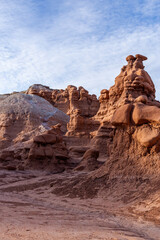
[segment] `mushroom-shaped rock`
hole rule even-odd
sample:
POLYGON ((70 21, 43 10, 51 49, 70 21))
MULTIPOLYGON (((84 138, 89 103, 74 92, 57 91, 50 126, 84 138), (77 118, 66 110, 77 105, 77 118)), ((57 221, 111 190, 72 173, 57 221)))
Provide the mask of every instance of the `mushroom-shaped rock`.
POLYGON ((136 58, 132 55, 130 55, 126 57, 126 60, 127 62, 131 60, 135 60, 136 58))
POLYGON ((136 59, 140 59, 140 60, 144 61, 148 59, 147 57, 140 54, 136 54, 135 57, 136 59))
POLYGON ((154 122, 156 123, 160 123, 160 108, 159 108, 155 106, 148 106, 142 103, 135 103, 135 104, 132 115, 132 119, 135 124, 138 125, 144 124, 149 122, 154 123, 154 122))

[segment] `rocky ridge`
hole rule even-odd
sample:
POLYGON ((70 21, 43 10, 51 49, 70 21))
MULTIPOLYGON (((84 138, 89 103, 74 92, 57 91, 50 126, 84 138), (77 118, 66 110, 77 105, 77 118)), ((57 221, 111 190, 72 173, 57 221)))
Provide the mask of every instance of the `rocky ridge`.
POLYGON ((59 169, 61 165, 63 170, 68 167, 77 171, 83 171, 89 173, 81 185, 75 185, 73 190, 68 183, 68 189, 65 184, 64 191, 67 194, 75 191, 77 196, 78 189, 83 188, 80 192, 87 196, 88 187, 92 182, 93 188, 94 195, 105 189, 107 195, 106 185, 110 191, 120 187, 120 183, 126 186, 125 191, 128 192, 131 185, 135 189, 143 194, 143 184, 148 184, 148 190, 149 192, 153 183, 156 191, 158 185, 160 169, 160 102, 155 100, 155 88, 152 79, 144 69, 143 63, 147 58, 139 54, 134 56, 130 55, 126 58, 127 65, 122 67, 120 74, 115 78, 115 83, 109 90, 103 89, 98 101, 95 95, 91 95, 82 87, 77 88, 73 86, 69 86, 64 90, 56 90, 40 85, 33 85, 27 90, 25 94, 10 96, 1 101, 1 150, 0 160, 3 167, 11 166, 11 162, 15 162, 14 166, 35 168, 48 169, 59 169), (37 101, 31 115, 29 108, 17 107, 20 101, 24 107, 24 98, 28 101, 37 101), (11 109, 5 113, 3 106, 8 106, 12 102, 11 109), (132 175, 132 184, 127 184, 130 179, 132 175), (56 123, 61 123, 62 126, 56 127, 56 123), (59 115, 51 114, 52 111, 59 115), (40 129, 43 125, 43 131, 40 129))

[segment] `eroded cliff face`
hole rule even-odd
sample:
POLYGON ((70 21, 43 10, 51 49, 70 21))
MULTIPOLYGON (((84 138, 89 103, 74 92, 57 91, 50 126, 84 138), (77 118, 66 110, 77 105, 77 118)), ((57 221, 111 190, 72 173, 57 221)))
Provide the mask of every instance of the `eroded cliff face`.
POLYGON ((90 95, 87 90, 80 86, 78 88, 72 85, 70 85, 64 90, 56 90, 51 89, 48 87, 36 84, 36 85, 31 86, 26 92, 28 94, 34 94, 44 98, 52 104, 52 105, 65 113, 70 116, 70 120, 67 126, 68 131, 67 131, 66 135, 69 136, 76 136, 78 137, 83 136, 90 137, 90 133, 93 131, 97 130, 99 126, 99 123, 94 121, 91 119, 97 112, 99 108, 99 102, 95 94, 90 95))
MULTIPOLYGON (((41 166, 45 168, 48 166, 56 166, 62 161, 62 166, 68 163, 78 171, 86 171, 91 173, 90 177, 94 179, 108 176, 112 177, 117 174, 125 177, 131 174, 138 178, 143 176, 158 180, 158 175, 160 171, 160 103, 155 100, 155 88, 151 78, 144 69, 143 61, 148 59, 144 56, 138 54, 135 56, 129 55, 126 59, 127 65, 122 68, 120 74, 116 77, 114 85, 109 90, 103 89, 98 101, 95 95, 91 95, 82 87, 77 88, 73 86, 69 86, 64 90, 54 90, 41 85, 32 85, 22 98, 34 100, 40 108, 38 111, 45 114, 41 109, 41 99, 45 97, 45 105, 48 113, 52 107, 53 114, 39 117, 39 112, 35 115, 36 111, 31 111, 33 104, 27 105, 27 110, 23 113, 22 108, 16 108, 3 122, 3 116, 1 116, 1 145, 3 149, 0 156, 1 162, 4 167, 13 158, 18 162, 19 160, 26 164, 25 166, 36 167, 35 161, 42 162, 41 166), (62 124, 61 128, 62 132, 58 134, 51 130, 52 126, 60 122, 62 124), (49 128, 40 130, 41 125, 49 128), (64 116, 58 108, 64 111, 64 116), (22 149, 25 149, 25 153, 22 149)), ((6 103, 12 98, 16 107, 16 95, 7 98, 0 103, 6 103)))
POLYGON ((34 94, 44 98, 57 108, 69 115, 72 115, 75 109, 79 111, 82 116, 86 117, 90 117, 94 116, 97 112, 99 108, 99 102, 94 94, 90 95, 87 90, 80 86, 77 90, 77 87, 70 85, 64 90, 60 89, 61 90, 54 89, 50 89, 49 87, 38 84, 35 84, 30 87, 26 92, 26 94, 34 94))
POLYGON ((68 134, 72 126, 72 134, 65 138, 70 150, 69 154, 72 159, 79 158, 80 162, 75 169, 77 171, 85 171, 89 173, 88 177, 82 181, 82 184, 75 184, 73 190, 68 186, 64 191, 68 194, 74 195, 82 197, 92 195, 92 197, 99 192, 104 191, 106 195, 115 194, 120 200, 123 195, 124 201, 129 201, 141 198, 145 198, 152 193, 157 193, 159 187, 160 165, 160 103, 155 100, 155 87, 148 73, 144 70, 143 61, 148 59, 138 53, 135 57, 131 55, 126 58, 128 64, 122 68, 121 73, 115 78, 115 85, 108 90, 102 90, 99 100, 100 104, 100 108, 96 115, 86 120, 78 112, 74 115, 74 119, 69 122, 68 134), (87 131, 88 142, 84 141, 87 131), (80 134, 83 128, 84 135, 80 134), (80 130, 74 126, 79 126, 80 130), (88 187, 92 185, 92 190, 88 187), (72 137, 72 141, 68 139, 72 137), (89 123, 92 128, 89 128, 89 123))
POLYGON ((141 145, 145 147, 151 147, 155 145, 159 141, 160 133, 159 135, 160 113, 160 103, 155 100, 155 88, 151 78, 145 70, 144 71, 143 61, 148 59, 146 57, 139 54, 135 56, 129 55, 126 59, 129 64, 122 68, 121 72, 115 80, 115 85, 107 92, 103 90, 101 93, 100 99, 101 103, 100 108, 95 118, 101 118, 101 126, 98 131, 97 135, 108 126, 114 129, 121 128, 131 128, 134 133, 131 137, 141 145))
POLYGON ((98 113, 92 118, 100 122, 100 126, 91 142, 93 146, 108 158, 112 157, 122 156, 125 152, 126 154, 125 158, 139 159, 143 156, 151 156, 150 153, 154 152, 159 159, 160 131, 160 103, 155 100, 155 88, 151 78, 144 69, 143 62, 148 58, 139 54, 135 56, 129 55, 126 59, 128 64, 121 69, 121 73, 115 78, 115 85, 108 90, 102 90, 99 100, 100 102, 100 107, 98 113), (134 153, 138 153, 136 157, 134 153), (118 142, 116 141, 121 138, 118 142))
POLYGON ((110 127, 121 126, 123 125, 128 126, 132 126, 146 123, 150 122, 150 123, 158 121, 160 103, 155 100, 155 88, 151 78, 147 72, 144 69, 143 61, 147 60, 146 57, 139 54, 135 56, 129 55, 126 59, 128 64, 122 67, 120 74, 116 77, 114 86, 112 86, 109 90, 103 89, 99 98, 99 102, 100 106, 98 112, 93 116, 89 117, 89 115, 85 116, 78 108, 79 107, 74 108, 70 116, 70 121, 68 125, 68 129, 67 136, 87 136, 91 138, 102 135, 101 131, 106 125, 110 125, 110 127), (98 130, 99 126, 101 128, 98 130))
MULTIPOLYGON (((160 182, 160 102, 155 100, 155 87, 149 75, 144 69, 143 63, 147 58, 137 53, 136 57, 129 55, 126 59, 128 64, 122 68, 120 74, 116 77, 114 85, 109 90, 103 89, 98 101, 95 95, 90 95, 83 87, 68 86, 66 90, 54 90, 41 85, 32 85, 25 94, 21 93, 1 96, 0 107, 0 169, 17 171, 9 174, 2 171, 1 190, 8 192, 13 192, 17 202, 17 195, 15 191, 19 192, 20 199, 24 201, 28 195, 37 194, 35 200, 41 196, 43 201, 47 198, 46 207, 50 198, 52 207, 55 195, 62 196, 63 204, 60 213, 68 200, 64 202, 64 198, 75 198, 75 202, 81 197, 80 203, 85 198, 93 198, 95 217, 99 216, 100 206, 102 207, 101 212, 107 212, 107 218, 111 216, 111 225, 120 221, 122 216, 126 219, 125 226, 129 217, 136 217, 137 224, 144 219, 148 221, 145 229, 143 222, 144 236, 140 230, 140 238, 149 239, 146 230, 149 221, 159 224, 160 203, 159 198, 160 190, 159 186, 160 182), (31 177, 33 172, 38 173, 37 178, 31 177), (114 223, 112 215, 119 216, 114 223), (113 211, 116 205, 119 212, 113 211), (22 199, 22 191, 26 193, 22 199), (24 178, 19 178, 21 173, 24 178), (15 183, 18 177, 20 181, 15 183), (9 176, 6 181, 5 175, 9 176)), ((131 228, 131 237, 136 237, 138 233, 131 228)), ((73 206, 74 202, 70 199, 71 203, 69 206, 73 206)), ((92 199, 88 199, 90 208, 92 199)), ((86 214, 86 199, 84 209, 86 214)), ((82 204, 79 211, 82 212, 82 204)), ((105 219, 102 213, 103 221, 105 219)))

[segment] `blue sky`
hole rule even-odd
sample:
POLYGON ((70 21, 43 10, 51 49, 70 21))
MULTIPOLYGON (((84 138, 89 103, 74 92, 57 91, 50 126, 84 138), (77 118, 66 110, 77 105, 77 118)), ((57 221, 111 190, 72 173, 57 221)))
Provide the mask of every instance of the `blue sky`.
POLYGON ((84 86, 91 93, 95 93, 99 95, 100 90, 105 88, 109 89, 114 83, 114 79, 119 73, 122 66, 126 64, 125 57, 130 54, 134 55, 138 53, 146 55, 148 59, 145 63, 146 69, 151 76, 156 86, 157 94, 157 98, 160 99, 160 62, 159 58, 160 52, 160 0, 154 0, 90 0, 0 0, 0 93, 5 93, 24 90, 34 83, 38 83, 50 86, 52 88, 65 88, 69 85, 84 86))

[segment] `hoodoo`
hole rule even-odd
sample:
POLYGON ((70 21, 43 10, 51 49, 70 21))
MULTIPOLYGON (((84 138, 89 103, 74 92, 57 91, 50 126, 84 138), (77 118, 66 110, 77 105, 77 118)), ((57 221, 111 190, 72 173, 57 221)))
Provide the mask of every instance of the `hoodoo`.
POLYGON ((103 89, 98 101, 95 95, 91 95, 82 87, 77 87, 70 85, 64 90, 51 89, 48 87, 40 85, 33 85, 27 90, 25 94, 19 93, 6 96, 1 102, 1 130, 0 128, 1 139, 0 166, 7 169, 9 166, 13 169, 22 168, 34 168, 51 170, 60 169, 65 169, 66 166, 77 171, 88 171, 91 175, 92 179, 120 174, 124 178, 132 173, 134 176, 152 176, 153 182, 153 176, 157 175, 160 171, 160 102, 155 99, 155 88, 152 79, 144 69, 143 62, 148 58, 139 54, 134 55, 129 55, 126 59, 127 65, 122 67, 120 74, 115 79, 115 83, 109 90, 103 89))
MULTIPOLYGON (((28 192, 22 199, 26 201, 26 197, 35 195, 39 205, 40 199, 47 199, 46 206, 52 206, 51 211, 53 211, 53 201, 57 196, 59 208, 59 194, 66 198, 60 210, 60 216, 67 203, 72 214, 75 210, 77 220, 77 204, 74 209, 70 198, 76 198, 74 202, 80 201, 80 211, 83 224, 85 216, 81 213, 86 213, 86 201, 91 209, 96 207, 89 217, 95 214, 96 225, 100 210, 104 221, 111 218, 111 224, 118 223, 124 218, 127 224, 129 217, 136 216, 136 222, 139 217, 159 223, 159 205, 160 153, 160 102, 155 99, 155 88, 152 79, 144 69, 143 62, 148 59, 142 55, 138 54, 134 56, 130 54, 126 59, 127 65, 122 67, 120 74, 115 79, 115 84, 108 90, 104 88, 101 92, 98 100, 96 95, 91 95, 82 87, 69 86, 64 90, 51 89, 40 84, 31 86, 26 92, 9 94, 1 97, 0 106, 0 169, 4 178, 6 170, 15 171, 9 181, 15 181, 15 175, 20 174, 24 180, 28 175, 28 181, 19 179, 20 187, 14 182, 5 187, 3 181, 1 187, 2 191, 16 191, 16 205, 22 196, 21 191, 28 192), (85 199, 84 205, 78 198, 85 199), (107 219, 103 218, 107 211, 107 219), (119 219, 114 222, 114 218, 119 219), (100 201, 101 209, 98 202, 100 201)), ((149 239, 146 234, 146 228, 144 228, 145 234, 143 239, 149 239)), ((136 231, 132 231, 130 236, 135 236, 136 231)), ((47 219, 50 215, 48 211, 47 219)), ((55 206, 57 216, 57 210, 55 206)))

